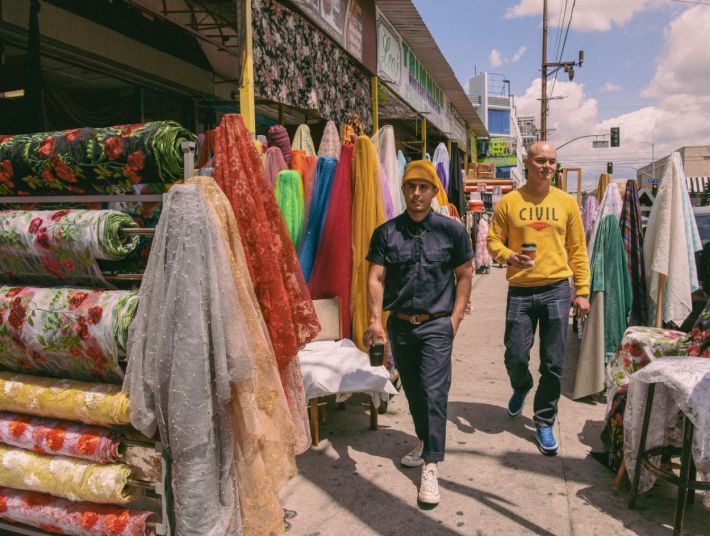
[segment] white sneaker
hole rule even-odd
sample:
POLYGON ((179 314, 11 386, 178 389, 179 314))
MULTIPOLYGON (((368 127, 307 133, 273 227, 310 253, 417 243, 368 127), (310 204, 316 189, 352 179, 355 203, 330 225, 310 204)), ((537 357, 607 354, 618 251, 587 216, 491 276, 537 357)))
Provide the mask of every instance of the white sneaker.
POLYGON ((423 442, 421 442, 419 446, 415 448, 411 451, 401 458, 401 465, 408 467, 418 467, 424 465, 424 461, 422 457, 423 447, 423 442))
POLYGON ((440 495, 438 483, 438 467, 436 463, 427 463, 422 468, 421 482, 418 495, 419 502, 437 506, 440 500, 440 495))

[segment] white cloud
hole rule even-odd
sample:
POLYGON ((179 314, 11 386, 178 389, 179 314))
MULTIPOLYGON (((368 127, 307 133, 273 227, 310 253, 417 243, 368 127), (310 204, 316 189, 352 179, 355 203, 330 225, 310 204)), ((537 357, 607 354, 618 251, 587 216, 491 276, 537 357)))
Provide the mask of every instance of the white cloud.
POLYGON ((492 49, 490 54, 489 56, 489 60, 492 66, 492 67, 496 68, 502 65, 503 63, 502 57, 500 53, 495 49, 492 49))
POLYGON ((622 90, 621 86, 618 85, 611 82, 606 82, 600 89, 601 92, 606 93, 620 92, 622 90))
POLYGON ((518 62, 523 56, 527 50, 527 46, 521 46, 513 55, 510 61, 513 63, 518 62))
MULTIPOLYGON (((664 4, 661 0, 588 0, 577 3, 575 9, 571 27, 576 30, 585 31, 610 31, 613 25, 623 26, 629 22, 637 13, 646 8, 664 4)), ((538 0, 519 0, 518 4, 506 10, 505 18, 513 18, 542 15, 542 2, 538 0)), ((563 8, 563 0, 549 0, 548 5, 548 20, 551 27, 557 26, 560 19, 559 14, 563 8)))

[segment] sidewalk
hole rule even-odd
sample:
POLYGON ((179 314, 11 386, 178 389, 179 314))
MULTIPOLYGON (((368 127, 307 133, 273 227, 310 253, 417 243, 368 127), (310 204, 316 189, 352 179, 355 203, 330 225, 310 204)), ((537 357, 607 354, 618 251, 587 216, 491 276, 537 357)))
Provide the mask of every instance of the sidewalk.
MULTIPOLYGON (((380 431, 369 431, 369 405, 364 397, 352 397, 342 411, 330 403, 328 422, 321 428, 322 444, 298 458, 299 475, 290 482, 284 494, 286 508, 297 512, 288 535, 317 536, 424 535, 428 536, 537 534, 542 535, 671 535, 675 504, 675 487, 660 483, 639 499, 636 512, 627 510, 628 487, 612 492, 613 473, 587 455, 592 450, 599 451, 604 405, 574 402, 567 398, 574 379, 578 342, 571 332, 566 373, 556 430, 561 454, 553 458, 541 456, 533 440, 532 396, 528 397, 523 414, 514 420, 508 417, 505 408, 511 391, 503 363, 503 340, 506 288, 504 270, 493 268, 490 275, 475 276, 472 298, 474 312, 462 324, 454 346, 454 371, 450 398, 446 461, 440 465, 441 504, 432 511, 419 510, 416 501, 420 470, 400 467, 399 458, 417 444, 403 394, 392 399, 387 415, 380 415, 380 431)), ((710 534, 710 513, 699 498, 686 512, 686 531, 691 535, 710 534)), ((537 344, 531 358, 531 370, 537 371, 537 344)))

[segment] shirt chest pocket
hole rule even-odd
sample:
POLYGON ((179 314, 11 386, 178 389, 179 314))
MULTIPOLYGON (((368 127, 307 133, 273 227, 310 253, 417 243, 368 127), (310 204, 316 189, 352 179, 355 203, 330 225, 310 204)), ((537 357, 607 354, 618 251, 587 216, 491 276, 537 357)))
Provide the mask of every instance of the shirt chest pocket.
POLYGON ((442 248, 429 248, 424 250, 424 258, 427 266, 433 269, 445 269, 450 266, 453 252, 451 248, 446 247, 442 248))

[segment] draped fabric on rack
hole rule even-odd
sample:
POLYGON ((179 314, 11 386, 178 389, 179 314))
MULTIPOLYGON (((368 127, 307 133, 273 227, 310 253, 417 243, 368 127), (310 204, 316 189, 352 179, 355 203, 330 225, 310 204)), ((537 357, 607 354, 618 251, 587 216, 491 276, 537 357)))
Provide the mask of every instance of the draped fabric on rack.
POLYGON ((72 380, 63 380, 16 374, 11 372, 0 371, 0 410, 20 413, 43 417, 68 420, 97 425, 125 425, 130 423, 130 405, 128 397, 122 392, 120 386, 109 384, 91 383, 72 380))
POLYGON ((305 123, 298 126, 292 142, 292 150, 304 150, 307 156, 316 156, 315 146, 310 131, 310 129, 305 123))
POLYGON ((328 209, 335 170, 338 163, 336 159, 331 157, 320 157, 318 161, 312 205, 308 224, 299 253, 299 259, 305 280, 308 285, 311 276, 313 265, 319 246, 328 209))
POLYGON ((596 196, 588 195, 585 201, 582 213, 583 224, 585 231, 586 242, 589 243, 592 231, 597 220, 599 210, 599 206, 596 196))
POLYGON ((3 368, 19 372, 31 371, 57 377, 81 380, 121 383, 124 375, 118 361, 125 358, 129 326, 137 306, 137 294, 132 291, 113 291, 55 288, 17 287, 0 286, 0 322, 4 329, 0 329, 0 364, 3 368))
POLYGON ((131 218, 121 212, 101 210, 96 211, 63 209, 54 211, 0 211, 0 280, 46 285, 59 284, 68 284, 105 287, 110 286, 105 280, 95 259, 118 260, 133 252, 138 243, 138 236, 124 236, 122 230, 138 226, 131 218))
POLYGON ((492 258, 487 248, 486 239, 489 230, 489 226, 488 222, 485 218, 481 218, 477 226, 475 256, 476 268, 489 267, 493 264, 492 258))
POLYGON ((291 144, 288 133, 284 126, 280 125, 275 125, 270 127, 267 133, 267 137, 270 147, 275 147, 281 150, 284 160, 289 167, 291 164, 291 144))
POLYGON ((450 159, 449 176, 449 202, 455 206, 459 215, 465 215, 467 210, 467 202, 463 180, 463 167, 461 161, 457 142, 452 142, 452 154, 450 159))
POLYGON ((382 198, 383 203, 385 212, 385 216, 387 220, 391 219, 395 217, 393 201, 393 196, 391 192, 389 187, 387 178, 383 169, 379 166, 379 175, 381 184, 382 198))
MULTIPOLYGON (((379 130, 372 139, 375 145, 377 150, 380 167, 386 178, 385 184, 388 186, 389 196, 392 206, 389 219, 402 213, 404 209, 402 202, 401 190, 402 178, 402 171, 400 174, 399 165, 397 159, 394 128, 390 125, 386 125, 379 130)), ((387 201, 387 195, 384 200, 387 201)))
POLYGON ((623 201, 617 184, 611 182, 607 188, 601 203, 598 208, 597 214, 597 218, 592 229, 587 246, 589 258, 592 260, 596 238, 602 220, 608 215, 613 215, 618 223, 620 221, 623 205, 623 201))
POLYGON ((688 193, 683 166, 679 153, 674 152, 671 156, 651 211, 644 239, 644 260, 646 272, 646 281, 649 294, 649 316, 654 317, 660 276, 665 274, 666 280, 663 322, 673 322, 680 327, 692 310, 692 293, 699 289, 694 253, 702 248, 688 193))
POLYGON ((0 518, 51 532, 84 536, 103 536, 109 534, 113 536, 140 536, 146 534, 147 522, 156 516, 153 512, 128 509, 117 506, 72 501, 34 492, 22 491, 9 488, 0 488, 0 502, 3 506, 0 518))
POLYGON ((234 457, 234 440, 231 407, 231 382, 248 379, 254 376, 253 346, 244 328, 244 314, 239 303, 227 255, 228 248, 217 228, 204 195, 198 185, 177 185, 167 194, 139 294, 139 306, 130 332, 127 368, 123 388, 131 401, 131 424, 149 438, 159 429, 161 441, 170 452, 173 468, 172 486, 176 513, 176 535, 203 534, 208 535, 237 534, 241 529, 234 457))
POLYGON ((403 177, 407 164, 406 158, 401 150, 398 150, 397 153, 397 165, 398 163, 400 181, 401 183, 401 177, 403 177))
POLYGON ((119 449, 120 435, 116 432, 106 428, 76 424, 70 422, 39 418, 14 413, 0 412, 0 443, 32 451, 41 454, 64 456, 79 458, 98 463, 115 463, 119 458, 119 449))
POLYGON ((596 195, 597 200, 599 204, 602 204, 602 201, 607 189, 608 185, 612 183, 612 179, 611 175, 606 173, 602 173, 599 178, 597 186, 596 195))
POLYGON ((341 150, 341 156, 335 172, 329 206, 324 224, 322 236, 313 267, 309 284, 310 291, 314 298, 329 298, 338 297, 342 300, 341 307, 341 331, 344 338, 350 338, 350 291, 352 264, 352 249, 348 247, 352 239, 352 208, 351 165, 355 146, 346 143, 341 150))
POLYGON ((317 157, 307 155, 306 151, 302 150, 292 150, 292 158, 291 169, 299 172, 301 176, 303 184, 304 200, 304 212, 303 227, 306 228, 310 212, 314 186, 315 173, 317 165, 317 157))
POLYGON ((382 185, 375 148, 367 136, 359 136, 355 145, 353 198, 352 211, 352 272, 351 297, 352 339, 362 351, 366 351, 362 338, 369 323, 368 308, 368 279, 369 263, 365 260, 372 234, 377 227, 385 222, 385 211, 383 203, 382 185))
POLYGON ((438 174, 446 192, 448 195, 450 179, 450 156, 446 144, 440 142, 436 147, 432 162, 438 174), (439 164, 441 164, 441 174, 439 174, 439 164))
POLYGON ((647 310, 647 297, 646 278, 643 251, 643 235, 641 213, 637 187, 634 180, 627 181, 620 223, 626 254, 627 267, 632 287, 633 299, 629 320, 629 325, 634 326, 647 325, 648 321, 647 310))
POLYGON ((0 195, 35 195, 64 193, 68 194, 111 193, 118 191, 132 191, 134 184, 152 182, 171 183, 183 177, 183 155, 180 143, 185 140, 194 140, 195 136, 175 122, 165 121, 100 128, 85 128, 62 131, 10 136, 0 136, 0 195))
POLYGON ((262 188, 264 171, 258 156, 249 141, 249 134, 238 114, 226 114, 222 119, 217 131, 214 178, 230 201, 236 217, 251 278, 272 342, 282 381, 298 436, 296 452, 302 452, 309 447, 310 437, 304 388, 296 357, 300 347, 314 339, 321 328, 294 249, 274 196, 262 188))
POLYGON ((202 135, 202 139, 199 145, 197 168, 198 169, 205 167, 210 163, 214 145, 214 133, 212 130, 208 130, 202 135))
POLYGON ((295 248, 299 248, 302 240, 304 227, 304 195, 302 179, 300 173, 297 171, 286 170, 279 173, 275 190, 275 197, 287 227, 288 233, 295 248))
POLYGON ((9 487, 14 489, 40 492, 76 501, 85 501, 112 504, 123 504, 130 501, 131 497, 126 488, 132 470, 125 464, 98 464, 74 458, 41 455, 27 450, 0 445, 0 487, 9 487))
POLYGON ((341 146, 338 130, 335 124, 331 119, 326 124, 320 144, 317 156, 322 157, 329 156, 338 159, 340 158, 341 146))
POLYGON ((446 207, 448 207, 449 202, 447 194, 445 189, 437 175, 438 188, 438 192, 435 199, 439 209, 446 207))
POLYGON ((280 149, 276 147, 269 147, 266 151, 264 164, 267 183, 271 185, 272 188, 275 188, 279 173, 288 169, 282 153, 280 149))
POLYGON ((445 192, 449 191, 448 190, 448 185, 447 172, 444 167, 443 163, 440 162, 435 165, 435 169, 440 182, 442 185, 445 192))
POLYGON ((245 536, 257 536, 261 534, 280 534, 283 530, 283 512, 278 496, 283 486, 296 472, 294 450, 295 432, 288 405, 280 380, 273 350, 251 281, 236 220, 228 200, 211 177, 193 177, 186 182, 200 185, 223 240, 229 244, 228 258, 229 266, 244 316, 244 326, 253 347, 255 374, 252 379, 233 383, 232 409, 235 440, 235 461, 238 477, 237 482, 245 536))

